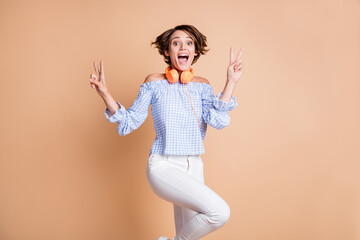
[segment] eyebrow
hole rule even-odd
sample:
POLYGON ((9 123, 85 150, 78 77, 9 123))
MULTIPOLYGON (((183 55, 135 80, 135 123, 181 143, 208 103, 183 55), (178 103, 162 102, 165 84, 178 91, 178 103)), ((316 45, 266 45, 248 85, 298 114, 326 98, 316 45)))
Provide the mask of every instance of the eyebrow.
MULTIPOLYGON (((181 38, 179 37, 175 37, 171 39, 171 41, 175 39, 176 38, 181 38)), ((189 39, 194 40, 190 37, 188 36, 185 38, 191 38, 189 39)))

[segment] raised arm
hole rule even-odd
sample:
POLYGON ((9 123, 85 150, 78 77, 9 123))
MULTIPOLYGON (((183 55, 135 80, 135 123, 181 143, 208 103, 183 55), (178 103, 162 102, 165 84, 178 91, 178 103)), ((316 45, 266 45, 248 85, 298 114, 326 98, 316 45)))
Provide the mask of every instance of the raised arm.
POLYGON ((237 82, 239 79, 242 73, 242 69, 241 56, 244 49, 245 48, 241 48, 238 54, 236 59, 234 59, 234 55, 232 47, 230 49, 230 60, 229 65, 227 71, 227 81, 226 81, 224 89, 221 96, 220 95, 220 100, 221 100, 225 102, 229 102, 231 98, 237 82))
POLYGON ((108 91, 105 80, 103 62, 101 59, 100 64, 100 70, 96 67, 96 62, 93 63, 95 70, 96 74, 91 74, 89 79, 91 87, 96 90, 99 95, 103 100, 107 108, 111 114, 112 115, 120 108, 119 106, 111 95, 108 91))

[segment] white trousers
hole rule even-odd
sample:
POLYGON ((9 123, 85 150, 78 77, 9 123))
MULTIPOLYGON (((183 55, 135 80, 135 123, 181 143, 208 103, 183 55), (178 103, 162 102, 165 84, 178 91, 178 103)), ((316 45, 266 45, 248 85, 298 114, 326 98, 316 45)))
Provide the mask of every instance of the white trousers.
POLYGON ((153 191, 160 197, 168 201, 173 203, 174 209, 174 215, 176 230, 176 236, 172 239, 177 240, 193 240, 198 239, 218 229, 226 223, 230 216, 230 209, 227 203, 218 195, 212 190, 204 184, 203 167, 203 163, 200 155, 170 155, 150 154, 147 165, 146 174, 150 185, 153 191))

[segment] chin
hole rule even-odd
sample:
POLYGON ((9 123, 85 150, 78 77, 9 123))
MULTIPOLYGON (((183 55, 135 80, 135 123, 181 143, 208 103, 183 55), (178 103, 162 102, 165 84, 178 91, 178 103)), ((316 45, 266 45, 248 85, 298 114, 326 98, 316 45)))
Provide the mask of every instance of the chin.
POLYGON ((185 65, 179 66, 180 65, 176 66, 172 66, 181 71, 185 71, 190 69, 191 67, 191 65, 185 65))
POLYGON ((190 69, 190 65, 189 67, 187 66, 183 66, 179 68, 179 70, 184 71, 185 71, 190 69))

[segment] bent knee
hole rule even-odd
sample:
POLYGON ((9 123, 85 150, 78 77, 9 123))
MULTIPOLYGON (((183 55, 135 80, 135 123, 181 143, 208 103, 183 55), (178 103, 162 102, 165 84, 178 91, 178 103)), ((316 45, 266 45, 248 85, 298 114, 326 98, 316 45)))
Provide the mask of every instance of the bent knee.
POLYGON ((228 221, 230 217, 230 208, 227 203, 224 203, 224 205, 221 211, 221 213, 219 217, 219 222, 221 225, 221 226, 228 222, 228 221))
POLYGON ((230 208, 226 202, 222 202, 224 203, 218 205, 217 209, 213 211, 209 214, 209 221, 217 228, 221 227, 222 226, 227 223, 230 217, 230 208))

